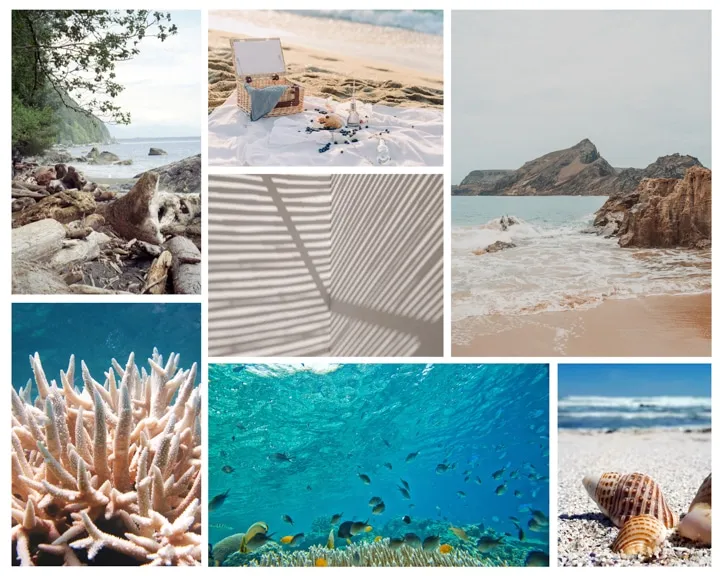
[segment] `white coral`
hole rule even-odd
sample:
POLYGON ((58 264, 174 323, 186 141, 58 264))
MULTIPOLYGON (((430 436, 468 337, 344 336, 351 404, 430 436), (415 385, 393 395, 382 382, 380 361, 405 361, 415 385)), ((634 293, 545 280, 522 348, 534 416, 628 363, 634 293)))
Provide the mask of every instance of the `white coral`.
POLYGON ((32 381, 18 392, 12 389, 12 535, 20 565, 34 565, 40 552, 60 556, 64 565, 80 564, 76 551, 84 549, 90 562, 102 548, 111 549, 146 565, 195 565, 201 562, 200 507, 201 488, 200 389, 195 386, 197 364, 187 371, 178 368, 179 356, 172 353, 166 363, 154 349, 149 373, 135 365, 133 353, 123 368, 114 358, 102 384, 93 378, 84 362, 81 366, 83 391, 74 388, 75 360, 72 355, 66 372, 60 371, 61 386, 47 379, 38 354, 29 357, 38 394, 33 401, 32 381), (98 528, 98 521, 112 530, 113 534, 98 528))

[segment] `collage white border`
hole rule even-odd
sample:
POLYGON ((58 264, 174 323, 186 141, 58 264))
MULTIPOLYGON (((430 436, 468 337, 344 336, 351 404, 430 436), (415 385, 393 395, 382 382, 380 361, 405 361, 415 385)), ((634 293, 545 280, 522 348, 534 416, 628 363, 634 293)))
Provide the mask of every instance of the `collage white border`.
MULTIPOLYGON (((557 516, 557 364, 565 363, 709 363, 709 358, 653 358, 643 357, 631 358, 579 357, 575 358, 537 357, 451 358, 451 277, 450 273, 451 211, 451 127, 452 113, 451 28, 452 10, 592 10, 633 9, 674 10, 685 9, 712 10, 713 2, 705 0, 670 1, 666 0, 645 1, 591 0, 582 3, 570 0, 436 0, 365 0, 361 2, 302 0, 264 0, 262 9, 444 9, 444 91, 445 97, 444 190, 444 294, 444 358, 342 358, 342 363, 550 363, 550 568, 557 567, 557 533, 555 520, 557 516)), ((10 225, 6 227, 5 248, 1 253, 0 283, 10 297, 0 309, 0 324, 11 332, 11 303, 102 303, 123 303, 158 302, 159 298, 151 296, 85 296, 53 295, 33 296, 11 295, 10 225)), ((211 361, 259 363, 267 362, 284 363, 310 362, 318 358, 208 358, 207 353, 207 328, 208 212, 203 210, 203 296, 174 296, 161 299, 169 303, 202 303, 203 387, 208 381, 208 365, 211 361)), ((63 2, 29 0, 25 2, 13 2, 3 11, 2 26, 6 55, 10 54, 11 30, 10 9, 49 9, 68 6, 78 9, 146 8, 137 2, 103 0, 63 2)), ((253 2, 235 1, 162 0, 153 3, 152 10, 201 10, 202 29, 207 30, 208 10, 254 9, 253 2)), ((208 171, 206 150, 207 138, 207 67, 201 69, 201 101, 200 108, 202 147, 203 190, 207 190, 208 171)), ((10 59, 6 56, 0 63, 5 81, 5 105, 0 112, 7 135, 10 129, 10 59)), ((313 175, 329 172, 326 168, 289 168, 243 168, 244 173, 293 173, 313 175)), ((0 363, 4 366, 7 380, 11 383, 11 335, 0 338, 0 363)), ((208 484, 207 480, 208 458, 206 448, 203 452, 203 467, 206 472, 203 488, 203 523, 207 523, 208 484)), ((667 574, 675 573, 679 568, 651 567, 626 568, 627 571, 639 574, 650 570, 667 574)), ((438 568, 415 568, 413 574, 436 574, 440 571, 477 571, 477 568, 442 569, 438 568)), ((377 173, 377 168, 332 168, 333 173, 377 173)), ((6 482, 10 483, 10 464, 7 456, 0 459, 0 471, 6 482)), ((502 568, 504 574, 543 571, 547 568, 502 568)), ((594 573, 603 568, 561 568, 562 573, 594 573)), ((712 433, 714 468, 718 459, 718 431, 712 433)), ((437 173, 438 169, 408 168, 401 171, 409 173, 437 173)), ((7 136, 2 143, 5 158, 11 157, 10 140, 7 136)), ((10 422, 10 410, 5 409, 0 420, 8 430, 10 422)), ((203 531, 203 559, 206 565, 208 529, 203 531)), ((210 170, 215 174, 232 173, 238 170, 217 167, 210 170)), ((712 408, 715 415, 720 406, 717 395, 713 393, 712 408)), ((207 34, 203 33, 200 49, 207 55, 207 34)), ((203 409, 203 430, 207 438, 207 409, 203 409)), ((713 219, 717 221, 719 208, 717 200, 713 208, 713 219)), ((718 48, 713 42, 713 63, 717 62, 718 48)), ((713 115, 713 137, 717 132, 718 119, 713 115)), ((374 568, 357 568, 358 573, 368 574, 374 568)), ((716 358, 717 344, 713 340, 711 358, 716 358)), ((197 572, 198 568, 173 568, 177 570, 197 572)), ((9 518, 9 498, 3 505, 9 518)), ((11 555, 8 549, 6 567, 11 565, 11 555)), ((35 568, 39 571, 73 569, 35 568)), ((123 567, 106 567, 111 571, 121 571, 123 567)), ((202 394, 207 402, 208 396, 206 387, 202 394)), ((338 573, 338 568, 328 568, 331 573, 338 573)), ((717 379, 713 369, 713 390, 717 379)), ((715 547, 720 539, 717 533, 714 540, 715 547)), ((713 32, 718 27, 713 16, 713 32)), ((713 73, 713 89, 718 85, 713 73)), ((256 568, 261 573, 272 569, 256 568)), ((9 542, 10 522, 6 529, 9 542)), ((704 573, 710 569, 694 568, 704 573)), ((713 155, 717 165, 717 151, 713 155)), ((717 276, 713 269, 713 282, 717 276)))

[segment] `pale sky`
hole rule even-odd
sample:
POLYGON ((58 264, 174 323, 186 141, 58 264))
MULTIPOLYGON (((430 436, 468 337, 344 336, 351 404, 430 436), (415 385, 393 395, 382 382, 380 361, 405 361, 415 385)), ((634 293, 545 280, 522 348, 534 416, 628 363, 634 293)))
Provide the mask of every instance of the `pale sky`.
POLYGON ((201 102, 203 95, 201 89, 202 77, 205 72, 204 57, 202 52, 201 11, 171 11, 172 22, 178 26, 178 33, 161 42, 156 38, 145 38, 139 43, 140 54, 131 60, 119 63, 116 68, 118 80, 126 89, 114 100, 125 111, 131 112, 132 124, 125 126, 109 124, 108 128, 115 138, 199 136, 204 117, 201 102))
POLYGON ((452 182, 457 185, 472 169, 516 169, 526 162, 551 151, 569 147, 587 137, 596 145, 601 155, 613 166, 643 168, 660 156, 677 152, 695 156, 706 166, 711 167, 711 56, 709 11, 452 11, 452 182))

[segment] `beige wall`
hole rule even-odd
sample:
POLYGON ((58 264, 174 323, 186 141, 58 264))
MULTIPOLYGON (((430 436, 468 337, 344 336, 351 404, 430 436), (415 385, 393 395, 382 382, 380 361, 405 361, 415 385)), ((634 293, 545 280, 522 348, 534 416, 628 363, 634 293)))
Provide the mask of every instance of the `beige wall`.
POLYGON ((337 175, 332 177, 332 216, 331 351, 331 356, 443 356, 443 180, 441 175, 337 175))
POLYGON ((270 356, 327 355, 329 350, 330 306, 329 301, 330 249, 330 177, 244 175, 209 176, 209 355, 214 356, 270 356))
POLYGON ((209 356, 441 356, 443 352, 443 194, 441 175, 341 175, 328 177, 243 175, 239 176, 209 176, 209 356))

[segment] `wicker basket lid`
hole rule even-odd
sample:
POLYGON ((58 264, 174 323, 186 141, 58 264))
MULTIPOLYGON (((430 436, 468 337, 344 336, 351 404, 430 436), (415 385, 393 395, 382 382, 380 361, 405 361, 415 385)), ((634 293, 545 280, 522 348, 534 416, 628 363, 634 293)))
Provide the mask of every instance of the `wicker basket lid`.
POLYGON ((241 77, 257 77, 284 74, 286 69, 280 38, 249 38, 247 39, 231 39, 231 43, 236 74, 241 77))

